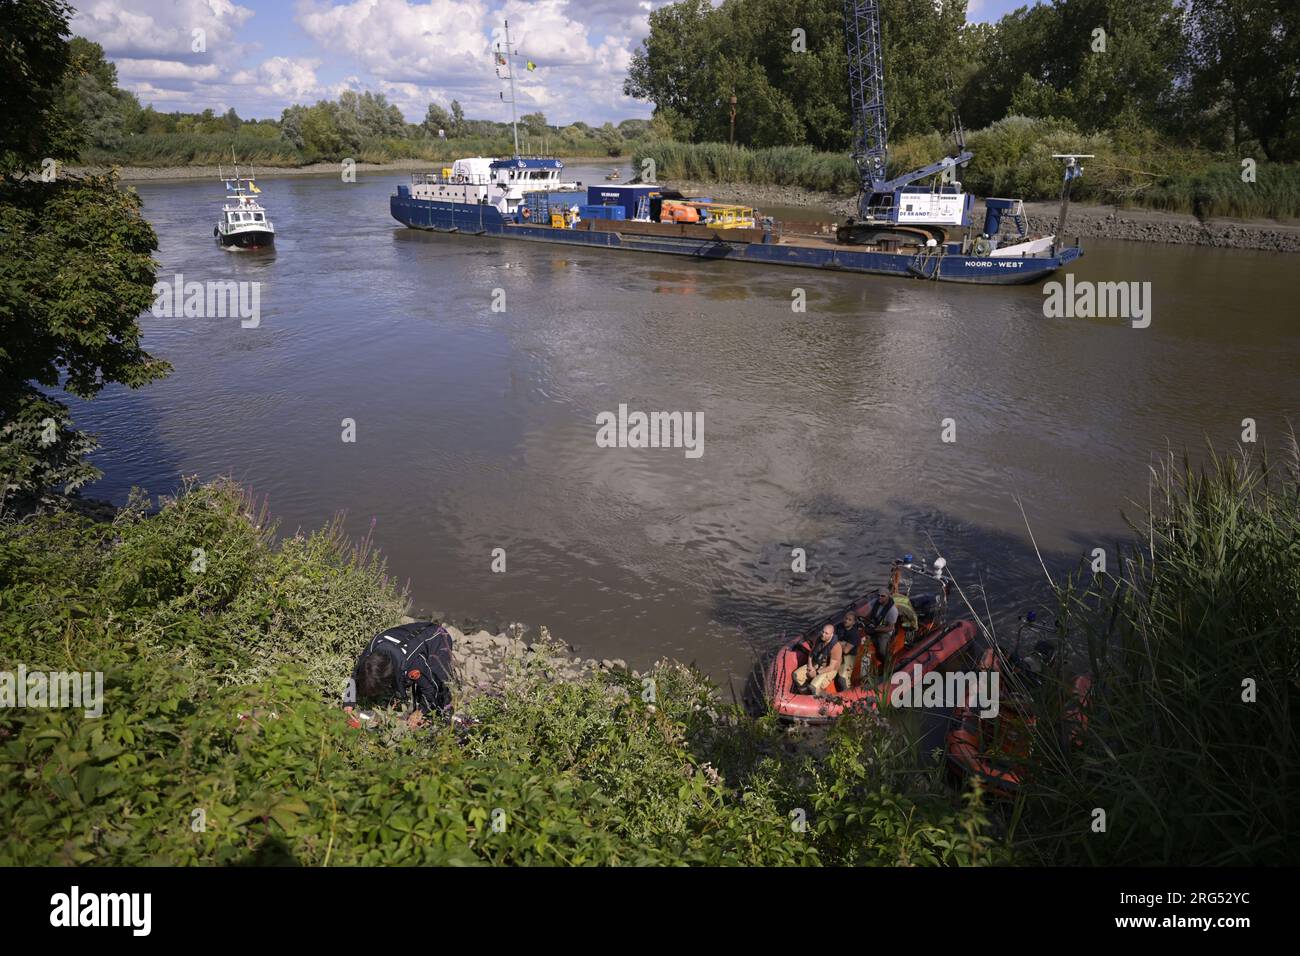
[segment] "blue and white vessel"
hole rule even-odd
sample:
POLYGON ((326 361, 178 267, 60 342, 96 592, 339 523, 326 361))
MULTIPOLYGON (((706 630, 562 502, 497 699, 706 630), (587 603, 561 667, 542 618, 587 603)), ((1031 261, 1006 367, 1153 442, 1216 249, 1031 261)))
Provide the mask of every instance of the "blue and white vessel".
MULTIPOLYGON (((849 30, 850 76, 855 116, 854 155, 863 178, 858 216, 837 227, 833 235, 786 233, 777 222, 744 205, 717 203, 651 183, 590 185, 565 181, 563 162, 553 157, 519 155, 516 128, 514 156, 508 158, 464 157, 436 174, 412 176, 411 185, 400 184, 390 199, 391 216, 407 227, 439 232, 787 266, 982 284, 1017 284, 1037 281, 1082 255, 1081 249, 1058 242, 1068 201, 1069 182, 1081 172, 1076 157, 1068 157, 1060 218, 1054 234, 1031 235, 1021 200, 990 198, 978 233, 972 218, 973 199, 956 179, 957 170, 972 159, 957 125, 958 154, 892 179, 886 179, 883 70, 879 69, 879 23, 874 31, 849 30)), ((879 18, 872 0, 845 0, 846 21, 852 29, 859 18, 879 18)), ((511 82, 513 107, 512 49, 507 26, 506 41, 494 54, 511 82)))

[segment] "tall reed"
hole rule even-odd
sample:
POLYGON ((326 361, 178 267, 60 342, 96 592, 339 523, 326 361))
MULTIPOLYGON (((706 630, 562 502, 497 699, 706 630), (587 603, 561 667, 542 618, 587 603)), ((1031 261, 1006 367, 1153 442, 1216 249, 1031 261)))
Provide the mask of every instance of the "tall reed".
POLYGON ((1199 467, 1170 455, 1152 469, 1149 505, 1132 525, 1137 537, 1109 573, 1076 577, 1059 587, 1060 615, 1068 631, 1086 641, 1094 683, 1085 727, 1062 720, 1060 711, 1042 713, 1027 787, 1021 797, 1015 840, 1029 856, 1045 863, 1238 865, 1294 862, 1300 849, 1296 822, 1300 767, 1297 750, 1297 683, 1300 679, 1300 457, 1293 436, 1279 466, 1260 453, 1215 454, 1199 467))

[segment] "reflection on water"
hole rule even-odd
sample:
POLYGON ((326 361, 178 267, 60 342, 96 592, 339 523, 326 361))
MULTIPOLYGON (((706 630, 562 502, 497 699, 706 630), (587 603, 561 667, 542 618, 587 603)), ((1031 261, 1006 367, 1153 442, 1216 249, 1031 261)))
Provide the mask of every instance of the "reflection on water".
MULTIPOLYGON (((746 669, 749 639, 767 644, 799 620, 880 582, 891 557, 942 549, 962 583, 1012 611, 1041 595, 1042 577, 1014 497, 1019 495, 1052 569, 1066 568, 1125 533, 1119 509, 1144 497, 1149 459, 1167 445, 1234 444, 1246 416, 1273 445, 1296 409, 1297 328, 1277 305, 1295 298, 1289 272, 1264 253, 1095 242, 1074 269, 1078 278, 1153 281, 1155 320, 1143 331, 1112 320, 1045 320, 1038 287, 968 287, 423 234, 403 229, 387 216, 388 195, 403 176, 363 176, 355 185, 318 177, 268 180, 264 196, 279 230, 273 256, 232 256, 210 239, 218 199, 208 183, 147 184, 139 188, 160 239, 161 276, 262 282, 260 328, 243 330, 237 320, 144 319, 147 347, 176 366, 171 378, 137 392, 116 388, 76 413, 102 439, 105 480, 92 492, 121 501, 132 484, 169 492, 181 473, 231 474, 266 494, 286 529, 317 526, 342 509, 358 533, 376 519, 375 537, 423 608, 498 622, 544 623, 591 654, 644 664, 663 654, 697 662, 722 679, 746 669), (629 408, 704 413, 705 456, 687 460, 679 449, 598 449, 597 413, 629 408), (808 573, 791 574, 791 548, 807 550, 808 573), (491 574, 490 552, 507 549, 507 573, 491 574), (341 442, 341 419, 357 421, 357 443, 341 442), (955 421, 956 442, 941 442, 942 420, 955 421), (794 289, 804 289, 807 312, 791 310, 794 289), (495 289, 504 290, 506 311, 491 310, 495 289)), ((595 166, 578 177, 599 182, 605 170, 595 166)))

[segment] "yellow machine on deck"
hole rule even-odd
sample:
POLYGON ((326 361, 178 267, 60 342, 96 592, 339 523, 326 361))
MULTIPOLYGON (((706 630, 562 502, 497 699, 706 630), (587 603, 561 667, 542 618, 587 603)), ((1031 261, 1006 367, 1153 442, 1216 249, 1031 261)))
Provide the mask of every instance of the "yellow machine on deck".
POLYGON ((699 203, 696 204, 708 226, 721 229, 740 228, 754 228, 756 224, 753 208, 738 205, 715 203, 699 203))

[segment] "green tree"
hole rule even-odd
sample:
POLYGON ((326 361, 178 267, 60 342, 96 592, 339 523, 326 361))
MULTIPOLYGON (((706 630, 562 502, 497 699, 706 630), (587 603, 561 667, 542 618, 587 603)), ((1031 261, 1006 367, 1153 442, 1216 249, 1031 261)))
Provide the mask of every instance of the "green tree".
POLYGON ((0 84, 0 175, 9 175, 39 166, 43 159, 75 160, 84 141, 84 132, 68 109, 64 85, 72 55, 67 24, 72 8, 61 0, 5 0, 0 25, 0 67, 6 80, 0 84))
POLYGON ((138 102, 133 95, 117 88, 117 74, 115 65, 107 59, 100 45, 80 37, 72 37, 69 46, 71 56, 61 86, 64 108, 83 131, 86 145, 106 149, 113 149, 121 145, 125 133, 126 117, 138 109, 138 102))
POLYGON ((625 95, 654 102, 656 113, 663 111, 673 119, 674 134, 683 140, 698 141, 697 125, 702 119, 700 108, 714 98, 713 67, 718 53, 719 39, 714 33, 716 20, 709 0, 680 0, 675 3, 653 10, 649 16, 649 31, 640 48, 634 54, 624 86, 625 95))
POLYGON ((13 72, 1 95, 7 104, 24 103, 33 108, 24 133, 14 132, 7 108, 2 123, 4 176, 0 178, 0 503, 44 501, 51 487, 73 490, 99 474, 83 460, 95 441, 71 427, 66 407, 39 390, 59 387, 76 396, 89 399, 113 382, 135 387, 165 375, 169 367, 142 350, 137 316, 153 301, 155 233, 141 215, 138 195, 119 188, 113 177, 24 177, 20 174, 41 167, 46 156, 71 158, 85 134, 58 99, 74 57, 67 39, 69 8, 56 0, 20 0, 6 22, 2 57, 29 65, 13 72), (53 61, 66 72, 54 77, 45 67, 53 61))
MULTIPOLYGON (((656 115, 682 140, 727 140, 730 134, 730 95, 737 96, 736 139, 744 145, 769 146, 808 143, 820 149, 843 150, 848 144, 851 126, 842 0, 727 0, 715 9, 707 0, 683 0, 650 13, 650 32, 633 58, 624 88, 626 94, 654 102, 656 115)), ((948 128, 953 106, 951 76, 964 76, 965 0, 940 4, 917 3, 912 0, 884 0, 881 13, 890 129, 899 136, 948 128)))
POLYGON ((298 124, 305 151, 315 156, 335 161, 355 154, 361 146, 362 132, 355 114, 328 101, 321 101, 303 111, 298 124))
POLYGON ((441 130, 445 135, 449 133, 452 123, 450 115, 442 107, 435 103, 429 103, 425 118, 421 125, 422 129, 429 135, 436 137, 441 130))
POLYGON ((623 136, 611 122, 606 122, 598 132, 598 137, 608 156, 617 156, 622 153, 623 145, 623 136))
POLYGON ((520 124, 530 137, 539 141, 549 133, 549 127, 544 115, 541 111, 522 115, 518 118, 520 124))
POLYGON ((1191 0, 1188 20, 1193 60, 1193 85, 1202 98, 1226 102, 1234 148, 1240 149, 1247 129, 1270 160, 1300 159, 1300 6, 1290 0, 1191 0))
POLYGON ((450 106, 452 123, 449 135, 462 135, 462 131, 465 120, 463 109, 457 100, 452 100, 450 106))
POLYGON ((961 99, 963 117, 973 126, 984 126, 1010 113, 1066 119, 1084 130, 1094 131, 1121 126, 1162 126, 1172 119, 1179 84, 1187 69, 1187 42, 1182 23, 1182 10, 1177 0, 1059 0, 1017 10, 1001 19, 991 33, 976 33, 981 63, 978 69, 967 71, 961 99))
MULTIPOLYGON (((282 136, 299 151, 305 148, 305 142, 302 129, 303 122, 308 108, 296 104, 286 108, 282 112, 280 123, 280 131, 282 136)), ((145 112, 152 112, 151 108, 145 112)))

